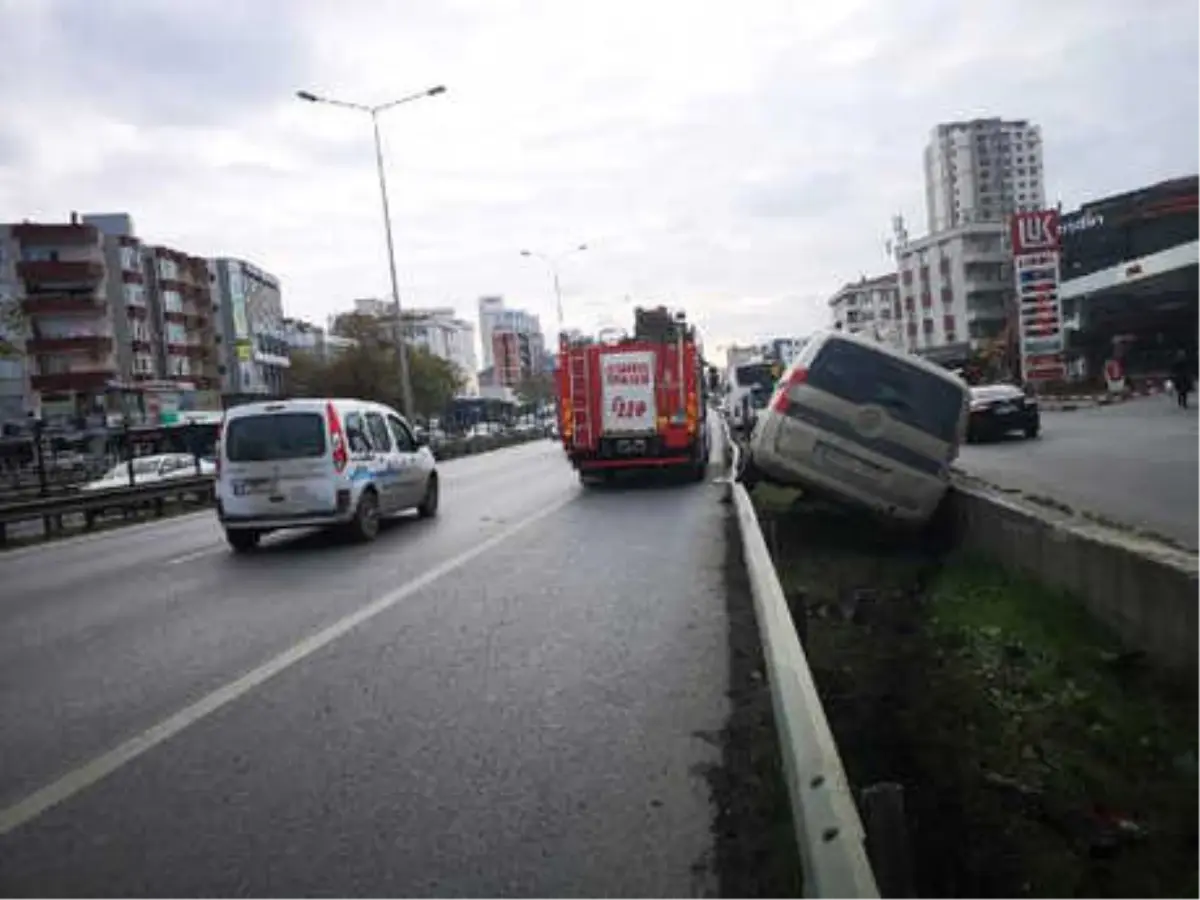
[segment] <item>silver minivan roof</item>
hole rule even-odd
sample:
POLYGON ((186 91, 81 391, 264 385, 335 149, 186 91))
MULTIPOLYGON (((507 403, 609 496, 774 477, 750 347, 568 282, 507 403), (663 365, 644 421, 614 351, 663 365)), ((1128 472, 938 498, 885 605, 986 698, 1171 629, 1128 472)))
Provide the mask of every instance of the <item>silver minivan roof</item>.
MULTIPOLYGON (((848 332, 831 329, 823 329, 812 335, 809 345, 804 349, 819 344, 823 345, 825 341, 831 338, 848 341, 866 349, 878 352, 913 366, 966 390, 966 385, 964 381, 943 367, 917 355, 899 350, 883 343, 848 332)), ((810 358, 810 354, 804 353, 810 358)))

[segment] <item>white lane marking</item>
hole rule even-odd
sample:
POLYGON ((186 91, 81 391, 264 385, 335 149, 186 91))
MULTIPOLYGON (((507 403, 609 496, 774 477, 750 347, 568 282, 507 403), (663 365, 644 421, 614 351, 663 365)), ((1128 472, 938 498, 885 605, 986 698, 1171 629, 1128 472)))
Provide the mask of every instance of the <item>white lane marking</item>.
POLYGON ((198 550, 167 560, 165 565, 177 565, 210 555, 223 551, 224 547, 214 546, 198 550))
POLYGON ((245 695, 274 676, 295 665, 401 601, 480 556, 573 501, 575 495, 569 495, 508 527, 467 551, 436 566, 404 585, 301 641, 250 672, 218 688, 204 697, 98 757, 71 771, 16 803, 0 811, 0 836, 5 835, 100 781, 185 729, 245 695))

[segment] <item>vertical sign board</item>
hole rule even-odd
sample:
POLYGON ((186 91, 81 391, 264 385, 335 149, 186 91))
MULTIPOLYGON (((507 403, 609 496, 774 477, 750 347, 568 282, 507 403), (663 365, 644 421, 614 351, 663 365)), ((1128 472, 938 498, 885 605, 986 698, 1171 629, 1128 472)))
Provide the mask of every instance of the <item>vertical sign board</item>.
POLYGON ((1056 210, 1014 213, 1011 220, 1011 235, 1018 316, 1018 328, 1023 376, 1026 381, 1064 380, 1066 376, 1065 342, 1059 293, 1060 273, 1060 242, 1059 215, 1056 210))

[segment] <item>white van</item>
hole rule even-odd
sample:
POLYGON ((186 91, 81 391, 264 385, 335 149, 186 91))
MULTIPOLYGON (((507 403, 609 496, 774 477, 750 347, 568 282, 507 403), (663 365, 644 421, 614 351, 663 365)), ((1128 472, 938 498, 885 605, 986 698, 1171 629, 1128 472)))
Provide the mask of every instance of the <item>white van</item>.
POLYGON ((732 366, 727 372, 728 392, 726 399, 726 411, 732 430, 749 435, 759 414, 765 406, 775 386, 777 367, 763 359, 732 366))
POLYGON ((434 457, 402 416, 388 406, 368 401, 340 399, 296 399, 253 403, 232 408, 224 416, 220 435, 216 487, 218 517, 235 552, 254 549, 263 533, 284 528, 338 526, 359 541, 371 541, 378 533, 380 518, 414 508, 425 518, 436 515, 440 490, 434 457))
POLYGON ((919 525, 931 518, 948 487, 951 463, 956 459, 965 434, 969 413, 969 390, 964 382, 938 366, 871 340, 841 332, 823 332, 813 337, 783 376, 765 411, 761 413, 750 443, 750 480, 758 476, 862 507, 893 520, 919 525))

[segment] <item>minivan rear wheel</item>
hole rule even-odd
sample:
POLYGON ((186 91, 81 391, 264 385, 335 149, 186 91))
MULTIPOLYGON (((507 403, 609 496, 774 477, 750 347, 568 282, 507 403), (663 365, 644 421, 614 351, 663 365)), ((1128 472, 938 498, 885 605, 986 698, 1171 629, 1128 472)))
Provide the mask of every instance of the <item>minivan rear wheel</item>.
POLYGON ((373 541, 378 535, 380 526, 379 517, 378 497, 373 490, 365 490, 360 498, 354 517, 349 524, 349 532, 352 539, 361 543, 367 543, 373 541))
POLYGON ((424 498, 418 508, 418 515, 422 518, 431 518, 437 515, 439 500, 439 485, 436 473, 432 473, 429 478, 424 498))
POLYGON ((252 551, 258 546, 261 535, 258 531, 247 529, 226 529, 226 535, 227 541, 233 550, 238 553, 244 553, 252 551))

